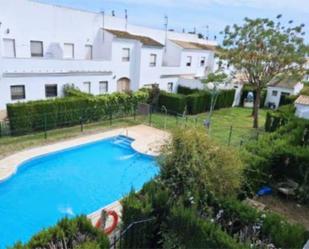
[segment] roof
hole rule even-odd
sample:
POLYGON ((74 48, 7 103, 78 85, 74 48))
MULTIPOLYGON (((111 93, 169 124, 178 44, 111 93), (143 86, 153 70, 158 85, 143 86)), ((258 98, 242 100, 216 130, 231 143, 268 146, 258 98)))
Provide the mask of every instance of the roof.
POLYGON ((216 47, 217 46, 212 45, 208 45, 199 43, 185 41, 175 40, 171 40, 172 42, 185 49, 194 49, 205 50, 209 50, 214 51, 216 47))
POLYGON ((301 95, 296 99, 295 104, 308 105, 309 107, 309 96, 301 95))
POLYGON ((284 77, 276 76, 278 77, 274 77, 268 84, 268 86, 275 87, 291 89, 294 89, 295 85, 297 85, 299 83, 299 79, 295 78, 296 77, 288 76, 284 77))
POLYGON ((114 30, 108 29, 104 29, 107 31, 112 34, 118 38, 123 39, 127 39, 140 41, 143 45, 147 46, 162 47, 163 47, 163 45, 155 40, 149 37, 137 35, 134 35, 125 31, 114 30))

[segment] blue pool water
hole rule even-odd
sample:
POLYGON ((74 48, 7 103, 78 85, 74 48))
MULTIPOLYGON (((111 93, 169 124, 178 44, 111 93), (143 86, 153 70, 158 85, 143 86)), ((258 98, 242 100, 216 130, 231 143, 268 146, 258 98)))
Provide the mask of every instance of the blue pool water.
POLYGON ((107 139, 32 159, 22 164, 16 175, 0 184, 0 249, 13 244, 18 240, 26 242, 37 232, 46 227, 53 225, 64 216, 73 217, 79 214, 88 214, 110 203, 120 199, 133 189, 138 190, 159 172, 155 159, 138 153, 131 148, 129 140, 123 137, 107 139))

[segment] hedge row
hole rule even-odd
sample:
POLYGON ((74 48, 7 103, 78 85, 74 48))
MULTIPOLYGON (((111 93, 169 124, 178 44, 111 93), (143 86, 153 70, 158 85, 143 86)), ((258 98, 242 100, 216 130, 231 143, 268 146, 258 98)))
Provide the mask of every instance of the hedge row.
POLYGON ((79 124, 81 122, 92 122, 107 118, 133 114, 136 109, 139 102, 145 102, 148 97, 147 93, 138 91, 138 92, 131 94, 119 93, 97 96, 98 97, 91 96, 67 97, 49 100, 37 101, 32 101, 24 103, 10 104, 7 105, 7 110, 10 123, 10 127, 12 135, 20 135, 35 131, 42 131, 46 129, 51 129, 79 124))
POLYGON ((107 236, 97 229, 93 227, 91 223, 86 216, 79 216, 73 219, 64 218, 56 225, 50 228, 43 230, 33 237, 28 243, 24 244, 19 242, 14 246, 10 249, 34 249, 41 248, 39 249, 60 248, 72 249, 75 248, 95 248, 106 249, 110 248, 109 243, 107 236))
POLYGON ((191 94, 196 93, 200 91, 199 89, 194 89, 187 87, 179 85, 177 89, 177 93, 180 94, 188 95, 191 94))
POLYGON ((281 106, 278 110, 272 111, 268 111, 266 116, 265 127, 265 131, 268 132, 272 132, 276 130, 280 127, 286 124, 287 122, 294 114, 295 109, 294 106, 290 105, 281 106))
MULTIPOLYGON (((162 106, 164 105, 168 110, 168 111, 181 114, 186 110, 188 114, 196 114, 204 112, 210 110, 211 99, 212 97, 210 92, 206 91, 198 91, 198 92, 186 95, 182 94, 169 93, 163 92, 160 93, 159 101, 159 105, 162 106)), ((219 93, 216 104, 215 109, 225 108, 227 107, 231 107, 234 101, 235 91, 234 89, 230 90, 223 90, 219 93)))

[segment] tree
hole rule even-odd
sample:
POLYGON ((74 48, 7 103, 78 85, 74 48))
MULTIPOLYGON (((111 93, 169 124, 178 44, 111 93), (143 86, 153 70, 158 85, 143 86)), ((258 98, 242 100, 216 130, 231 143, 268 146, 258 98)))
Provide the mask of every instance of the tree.
POLYGON ((203 80, 202 83, 210 90, 211 96, 211 102, 210 109, 207 120, 206 119, 206 124, 208 127, 210 133, 211 119, 212 115, 215 107, 220 90, 218 87, 219 84, 224 82, 227 79, 227 75, 226 74, 219 71, 214 73, 209 73, 207 79, 203 80))
POLYGON ((232 196, 236 194, 241 182, 241 178, 243 166, 238 153, 232 149, 219 146, 208 138, 202 130, 188 129, 181 129, 174 132, 172 141, 166 147, 159 163, 160 167, 160 181, 164 187, 170 191, 170 200, 177 200, 181 198, 186 203, 197 203, 198 199, 200 204, 206 199, 209 192, 219 197, 232 196))
POLYGON ((253 127, 258 129, 258 113, 260 102, 261 91, 269 81, 279 74, 284 75, 296 76, 298 77, 304 73, 305 56, 308 51, 308 47, 304 42, 304 38, 305 32, 303 32, 304 24, 293 26, 293 21, 290 21, 287 27, 281 24, 280 20, 282 16, 278 15, 276 21, 263 18, 259 18, 255 19, 245 18, 243 26, 234 25, 225 27, 224 33, 223 45, 220 49, 219 58, 225 60, 237 70, 243 73, 249 84, 251 84, 256 92, 256 97, 254 102, 253 121, 253 127))

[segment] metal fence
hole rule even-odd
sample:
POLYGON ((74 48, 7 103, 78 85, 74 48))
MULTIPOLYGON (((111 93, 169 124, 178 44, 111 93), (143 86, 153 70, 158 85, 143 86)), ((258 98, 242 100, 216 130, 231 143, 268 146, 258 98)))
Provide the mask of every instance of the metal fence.
POLYGON ((153 109, 149 104, 141 103, 135 108, 129 108, 125 111, 112 112, 102 113, 101 110, 81 110, 79 109, 54 113, 45 113, 37 115, 27 114, 21 117, 15 117, 14 120, 7 120, 0 123, 0 142, 2 137, 28 135, 41 136, 46 139, 50 136, 58 133, 75 131, 75 133, 79 132, 92 131, 98 130, 103 127, 111 127, 117 124, 125 126, 133 124, 146 124, 160 129, 173 130, 180 128, 193 128, 204 129, 209 136, 224 144, 235 146, 241 146, 248 141, 254 139, 258 139, 260 132, 259 130, 251 129, 247 127, 243 127, 232 124, 225 125, 219 124, 211 124, 209 128, 205 127, 205 122, 206 116, 200 115, 190 116, 185 113, 178 113, 168 110, 164 107, 157 111, 153 111, 153 109), (13 124, 22 123, 17 129, 13 124))

